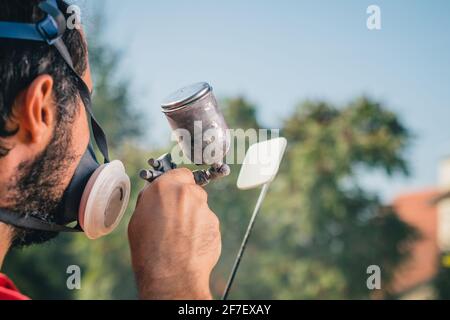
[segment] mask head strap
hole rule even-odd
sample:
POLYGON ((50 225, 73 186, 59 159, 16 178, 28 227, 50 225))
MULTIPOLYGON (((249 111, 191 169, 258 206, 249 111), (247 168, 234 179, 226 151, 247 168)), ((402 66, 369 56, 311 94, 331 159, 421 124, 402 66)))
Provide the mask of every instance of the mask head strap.
MULTIPOLYGON (((106 163, 110 162, 109 153, 106 135, 96 119, 92 110, 91 97, 91 93, 88 87, 80 75, 76 72, 69 52, 62 39, 66 29, 66 20, 64 15, 58 7, 56 0, 45 0, 39 4, 39 8, 48 15, 36 24, 27 23, 7 22, 0 22, 0 38, 7 39, 45 42, 49 45, 55 47, 73 74, 77 79, 77 85, 81 99, 90 118, 95 141, 106 163)), ((18 227, 29 229, 53 232, 81 232, 79 226, 72 228, 44 221, 29 215, 22 216, 9 210, 0 209, 0 221, 18 227)))
POLYGON ((7 224, 12 225, 16 227, 27 229, 37 230, 51 232, 64 232, 68 233, 81 232, 81 228, 78 226, 74 228, 69 227, 56 224, 44 221, 37 218, 33 216, 25 215, 21 215, 18 213, 3 209, 0 209, 0 221, 7 224))
POLYGON ((35 41, 45 42, 49 45, 55 47, 68 66, 71 71, 77 79, 77 86, 83 103, 87 112, 90 116, 94 138, 99 149, 103 156, 106 163, 110 162, 108 146, 106 136, 94 115, 91 104, 91 94, 86 84, 82 78, 75 70, 73 64, 70 54, 62 39, 66 29, 66 21, 65 17, 58 7, 56 0, 47 0, 39 4, 39 8, 47 14, 45 18, 37 23, 33 24, 10 22, 0 22, 0 38, 9 39, 35 41))

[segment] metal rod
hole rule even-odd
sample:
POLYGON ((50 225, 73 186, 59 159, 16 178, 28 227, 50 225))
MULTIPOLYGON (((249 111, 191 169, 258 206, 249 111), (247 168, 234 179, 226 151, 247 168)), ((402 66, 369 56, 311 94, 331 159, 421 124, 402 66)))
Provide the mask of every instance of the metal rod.
POLYGON ((244 252, 246 249, 248 242, 250 236, 252 231, 255 224, 256 219, 258 215, 263 202, 267 194, 269 188, 269 184, 262 185, 263 186, 257 202, 254 210, 249 224, 236 259, 231 273, 226 287, 223 295, 222 300, 227 300, 232 286, 235 278, 243 256, 244 252))

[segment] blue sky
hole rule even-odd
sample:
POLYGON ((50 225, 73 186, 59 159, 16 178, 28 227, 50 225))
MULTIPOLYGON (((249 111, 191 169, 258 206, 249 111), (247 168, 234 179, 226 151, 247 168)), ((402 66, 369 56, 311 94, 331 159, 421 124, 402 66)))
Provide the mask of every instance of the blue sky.
MULTIPOLYGON (((113 45, 125 50, 124 72, 132 79, 140 108, 149 118, 149 148, 158 140, 168 141, 167 123, 159 111, 159 104, 168 93, 186 84, 204 80, 212 83, 218 97, 244 95, 258 106, 260 119, 266 126, 279 127, 284 117, 288 116, 297 102, 306 99, 325 99, 337 104, 343 104, 360 95, 366 94, 383 102, 390 108, 398 112, 401 118, 417 137, 409 152, 414 176, 406 180, 399 178, 389 182, 376 174, 365 175, 365 184, 382 192, 387 201, 401 191, 415 190, 435 184, 439 160, 450 153, 450 0, 419 1, 348 0, 344 1, 265 1, 249 0, 207 1, 203 0, 181 1, 169 0, 159 1, 137 0, 127 1, 107 0, 105 9, 108 19, 107 40, 113 45), (369 31, 366 27, 366 9, 372 3, 381 7, 382 31, 369 31)), ((87 25, 92 14, 88 11, 84 18, 87 25)))

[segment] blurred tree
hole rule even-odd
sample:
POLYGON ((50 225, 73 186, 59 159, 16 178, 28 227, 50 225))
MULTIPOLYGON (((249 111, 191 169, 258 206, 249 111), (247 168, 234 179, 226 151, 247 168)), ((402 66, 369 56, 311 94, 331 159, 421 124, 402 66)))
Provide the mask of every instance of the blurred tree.
MULTIPOLYGON (((395 114, 368 98, 361 98, 342 108, 336 108, 327 103, 309 101, 298 106, 296 110, 284 123, 283 134, 289 139, 289 148, 279 176, 272 186, 253 234, 232 292, 232 298, 256 299, 367 298, 373 293, 366 288, 367 267, 373 264, 381 266, 383 290, 388 294, 393 270, 408 256, 408 246, 416 237, 415 232, 399 220, 391 208, 383 206, 377 195, 365 191, 359 179, 362 170, 382 170, 389 176, 409 173, 405 153, 411 136, 395 114)), ((71 298, 94 299, 127 299, 136 297, 130 264, 126 231, 129 212, 117 231, 104 239, 89 241, 82 235, 65 235, 48 245, 12 252, 7 259, 5 268, 22 290, 34 298, 61 299, 71 298), (82 267, 82 291, 69 291, 66 287, 66 268, 73 263, 82 267)), ((100 15, 94 18, 94 28, 88 31, 92 72, 95 82, 94 108, 97 116, 108 134, 114 158, 122 159, 132 180, 133 191, 129 211, 133 209, 137 193, 143 183, 136 178, 137 171, 150 156, 163 153, 144 151, 137 147, 135 141, 143 132, 142 118, 132 104, 129 81, 117 78, 122 55, 102 41, 102 28, 105 24, 100 15)), ((231 177, 208 186, 210 207, 219 215, 222 225, 223 252, 221 260, 213 275, 213 292, 218 297, 222 292, 258 194, 256 190, 243 192, 234 187, 241 166, 233 164, 231 177)), ((257 108, 242 97, 223 101, 225 115, 231 128, 261 128, 257 118, 257 108)))
POLYGON ((136 140, 143 136, 145 118, 138 110, 132 100, 130 90, 132 83, 121 74, 118 78, 122 60, 122 53, 108 44, 104 41, 103 31, 107 25, 102 14, 96 14, 92 28, 87 32, 89 43, 89 55, 94 83, 93 105, 96 116, 107 134, 113 158, 123 161, 131 180, 132 189, 129 208, 122 222, 114 233, 106 237, 93 241, 86 240, 83 236, 76 238, 72 243, 72 251, 78 258, 80 263, 83 267, 83 289, 75 293, 78 299, 124 299, 137 298, 134 277, 132 273, 127 236, 127 229, 128 221, 139 191, 143 184, 138 178, 137 174, 151 154, 142 150, 136 146, 136 140))
MULTIPOLYGON (((212 285, 213 296, 220 297, 226 284, 227 278, 230 271, 239 247, 240 242, 251 214, 252 207, 257 196, 257 191, 240 192, 236 187, 236 183, 241 165, 239 164, 230 164, 231 170, 231 175, 221 181, 210 184, 207 188, 209 195, 209 204, 211 208, 218 216, 221 222, 222 240, 222 253, 220 261, 214 271, 212 285)), ((259 125, 256 117, 256 107, 250 103, 243 97, 239 97, 232 99, 226 99, 220 103, 223 109, 224 115, 230 128, 236 129, 239 128, 244 130, 251 129, 259 129, 259 125)), ((247 140, 245 150, 250 146, 247 140)), ((235 149, 234 158, 237 159, 237 153, 235 149)))
MULTIPOLYGON (((280 298, 284 299, 343 298, 368 298, 372 293, 366 286, 368 265, 381 266, 384 292, 389 295, 389 284, 394 270, 408 255, 408 246, 416 237, 414 230, 399 220, 391 208, 383 206, 377 196, 364 190, 358 179, 362 169, 371 170, 382 169, 390 176, 396 173, 407 174, 408 168, 405 153, 410 136, 395 114, 370 99, 361 98, 347 106, 338 109, 324 102, 306 102, 300 105, 292 116, 286 120, 283 131, 289 142, 289 148, 280 175, 273 185, 259 221, 233 291, 232 298, 280 298)), ((255 199, 228 193, 235 208, 245 208, 244 212, 249 212, 255 199), (242 199, 248 205, 242 206, 238 199, 242 199)), ((241 236, 247 221, 235 217, 234 225, 223 225, 224 233, 237 231, 237 225, 241 236)))
POLYGON ((10 251, 6 258, 2 271, 7 274, 15 282, 19 289, 27 295, 34 299, 49 299, 53 300, 68 299, 74 298, 74 292, 68 290, 66 284, 67 276, 66 271, 68 266, 78 264, 78 258, 70 251, 70 244, 72 239, 69 235, 64 235, 48 244, 22 249, 14 249, 10 251))
MULTIPOLYGON (((384 207, 376 196, 364 191, 357 179, 362 169, 383 169, 389 175, 408 172, 404 154, 410 136, 395 116, 369 99, 361 99, 339 110, 325 103, 306 102, 285 122, 284 133, 291 143, 278 180, 273 184, 240 271, 232 294, 232 298, 280 298, 284 299, 305 298, 368 298, 372 293, 366 288, 366 268, 374 263, 382 268, 384 290, 389 294, 389 281, 396 266, 407 257, 408 245, 415 237, 414 231, 400 221, 390 207, 384 207)), ((126 218, 117 232, 106 238, 94 242, 88 241, 81 236, 65 236, 48 246, 26 250, 9 260, 8 266, 21 288, 36 298, 67 298, 73 295, 65 289, 66 267, 70 264, 81 264, 83 272, 82 290, 73 297, 85 299, 136 298, 126 238, 126 218), (37 266, 28 270, 30 265, 37 266)), ((257 196, 257 191, 239 192, 235 185, 240 166, 234 164, 232 176, 208 187, 211 206, 222 221, 223 255, 213 277, 213 291, 217 297, 221 294, 257 196)), ((256 107, 242 98, 224 100, 224 112, 231 128, 260 128, 256 116, 256 107)), ((129 143, 124 143, 121 148, 115 148, 116 155, 124 160, 133 180, 133 203, 141 183, 134 177, 144 159, 161 152, 147 153, 129 143)), ((106 97, 111 103, 116 100, 106 97)))
POLYGON ((442 258, 442 263, 439 268, 438 273, 434 281, 434 286, 436 290, 437 298, 439 299, 446 300, 450 300, 450 267, 448 266, 448 262, 444 262, 444 260, 448 260, 450 256, 449 252, 448 254, 444 254, 440 257, 442 258))

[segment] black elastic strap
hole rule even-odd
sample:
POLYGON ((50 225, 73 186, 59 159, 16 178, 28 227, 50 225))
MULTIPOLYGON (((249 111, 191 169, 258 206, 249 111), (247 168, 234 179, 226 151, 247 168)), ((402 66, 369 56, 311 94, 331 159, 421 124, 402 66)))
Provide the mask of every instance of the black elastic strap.
POLYGON ((106 164, 110 162, 108 145, 106 136, 103 130, 96 119, 92 108, 92 104, 91 95, 89 89, 84 81, 74 68, 72 60, 66 46, 60 37, 59 39, 54 42, 53 46, 55 47, 67 64, 72 72, 78 79, 77 84, 78 90, 82 101, 84 105, 86 110, 90 117, 93 134, 95 141, 99 149, 103 156, 106 164))
POLYGON ((55 224, 41 220, 35 217, 28 215, 21 215, 21 214, 3 209, 0 209, 0 221, 6 224, 16 227, 20 228, 51 232, 67 232, 71 233, 80 232, 81 228, 78 226, 74 228, 64 226, 55 224))
MULTIPOLYGON (((70 69, 73 74, 78 78, 77 85, 79 93, 86 110, 90 117, 94 138, 97 145, 104 158, 106 164, 110 162, 108 146, 106 135, 96 119, 93 112, 90 91, 83 79, 74 68, 73 61, 67 48, 62 39, 62 37, 66 30, 65 20, 64 16, 57 6, 56 1, 45 2, 40 3, 39 7, 56 21, 58 28, 58 36, 53 39, 47 39, 45 33, 42 31, 42 40, 55 47, 70 69)), ((37 24, 36 29, 39 29, 39 24, 37 24)))
MULTIPOLYGON (((91 123, 94 139, 96 143, 98 148, 103 156, 106 164, 110 162, 108 145, 106 136, 103 130, 94 115, 92 107, 91 95, 89 90, 85 82, 75 73, 79 79, 78 84, 80 96, 82 100, 86 110, 90 117, 91 123)), ((75 70, 72 71, 75 72, 75 70)))

